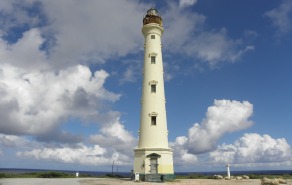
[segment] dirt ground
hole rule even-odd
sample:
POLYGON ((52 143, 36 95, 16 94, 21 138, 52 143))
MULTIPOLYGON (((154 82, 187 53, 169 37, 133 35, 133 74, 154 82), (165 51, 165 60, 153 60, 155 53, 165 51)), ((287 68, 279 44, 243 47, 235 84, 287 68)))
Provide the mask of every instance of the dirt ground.
MULTIPOLYGON (((167 182, 162 184, 169 185, 260 185, 261 183, 259 179, 241 180, 221 180, 201 179, 180 179, 173 182, 167 182)), ((129 185, 156 185, 161 183, 141 182, 135 182, 128 180, 124 179, 87 179, 79 181, 80 185, 129 185)), ((292 180, 289 180, 287 184, 292 185, 292 180)))
MULTIPOLYGON (((0 185, 157 185, 161 184, 170 185, 260 185, 260 180, 258 179, 246 180, 222 180, 200 179, 190 179, 176 180, 173 182, 160 183, 142 182, 136 182, 130 181, 129 179, 125 179, 93 178, 80 178, 58 179, 50 179, 30 178, 12 178, 8 179, 0 179, 0 185)), ((292 185, 292 180, 288 180, 288 181, 287 185, 292 185)))

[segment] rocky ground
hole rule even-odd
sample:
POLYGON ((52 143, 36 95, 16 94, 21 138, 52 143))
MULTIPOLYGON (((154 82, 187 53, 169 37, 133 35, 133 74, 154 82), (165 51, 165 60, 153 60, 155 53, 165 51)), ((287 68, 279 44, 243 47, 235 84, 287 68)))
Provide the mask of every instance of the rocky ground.
MULTIPOLYGON (((0 185, 157 185, 161 183, 141 182, 135 182, 131 181, 128 179, 113 179, 105 178, 107 179, 99 178, 81 178, 53 179, 30 178, 11 178, 7 179, 0 179, 0 185)), ((162 184, 169 185, 259 185, 261 184, 259 179, 245 180, 221 180, 201 179, 180 179, 173 182, 167 182, 162 184)), ((288 180, 288 181, 287 185, 292 185, 292 180, 288 180)))
MULTIPOLYGON (((258 179, 244 180, 221 180, 201 179, 180 179, 173 182, 167 182, 163 184, 168 185, 260 185, 261 183, 262 182, 258 179)), ((135 182, 124 179, 125 180, 117 179, 86 179, 79 181, 81 185, 131 185, 156 185, 160 183, 142 182, 135 182)), ((292 185, 292 180, 288 180, 288 185, 292 185)))

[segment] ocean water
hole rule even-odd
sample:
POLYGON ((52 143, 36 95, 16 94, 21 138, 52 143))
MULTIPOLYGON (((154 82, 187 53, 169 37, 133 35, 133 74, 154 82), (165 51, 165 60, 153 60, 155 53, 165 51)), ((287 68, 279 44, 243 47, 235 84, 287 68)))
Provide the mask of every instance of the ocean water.
MULTIPOLYGON (((76 175, 75 174, 77 171, 63 170, 59 170, 41 169, 26 169, 8 168, 0 168, 0 173, 18 174, 30 173, 39 172, 48 172, 53 171, 58 172, 62 172, 76 175)), ((99 176, 108 174, 112 174, 112 172, 94 171, 78 171, 79 175, 84 174, 94 176, 99 176)), ((114 175, 120 175, 125 177, 129 177, 130 176, 130 172, 114 172, 114 175)))
MULTIPOLYGON (((42 172, 56 171, 74 174, 76 173, 76 171, 62 170, 54 170, 34 169, 26 169, 6 168, 0 168, 0 173, 21 174, 25 173, 42 172)), ((272 175, 291 174, 292 176, 292 170, 264 170, 260 171, 231 171, 231 174, 235 176, 237 175, 256 174, 272 175)), ((179 175, 200 174, 205 175, 226 175, 226 171, 216 171, 212 172, 177 172, 174 174, 179 175)), ((99 176, 107 174, 111 174, 113 172, 93 171, 79 171, 79 174, 85 174, 93 176, 99 176)), ((130 177, 130 172, 114 172, 115 175, 120 175, 126 177, 130 177)))

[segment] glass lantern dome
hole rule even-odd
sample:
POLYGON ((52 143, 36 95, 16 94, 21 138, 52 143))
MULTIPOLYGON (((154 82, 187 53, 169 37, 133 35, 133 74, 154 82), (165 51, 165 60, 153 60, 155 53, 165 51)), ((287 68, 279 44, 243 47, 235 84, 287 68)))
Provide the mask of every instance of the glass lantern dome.
POLYGON ((147 11, 147 15, 158 16, 158 11, 156 9, 152 8, 147 11))
POLYGON ((143 25, 146 25, 151 23, 155 23, 162 27, 162 19, 159 15, 157 10, 154 8, 150 8, 147 12, 147 13, 144 18, 143 21, 143 25))

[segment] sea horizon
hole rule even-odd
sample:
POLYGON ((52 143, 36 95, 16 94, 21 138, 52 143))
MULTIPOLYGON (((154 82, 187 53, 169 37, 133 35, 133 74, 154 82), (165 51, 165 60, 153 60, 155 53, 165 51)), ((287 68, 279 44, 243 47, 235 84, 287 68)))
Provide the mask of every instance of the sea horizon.
MULTIPOLYGON (((114 171, 115 172, 109 171, 93 171, 79 170, 81 171, 75 170, 69 170, 49 169, 36 169, 16 168, 0 168, 0 173, 21 174, 27 173, 42 172, 56 171, 59 172, 70 173, 74 174, 79 171, 79 174, 85 174, 93 176, 99 176, 113 173, 114 175, 129 176, 130 174, 130 170, 129 172, 121 171, 120 172, 114 171)), ((232 176, 233 175, 240 175, 253 174, 274 175, 288 174, 292 174, 292 170, 241 170, 239 171, 231 171, 232 176)), ((196 174, 209 175, 213 175, 217 174, 218 175, 222 175, 226 174, 226 171, 191 171, 187 172, 175 172, 175 175, 183 175, 196 174)))

